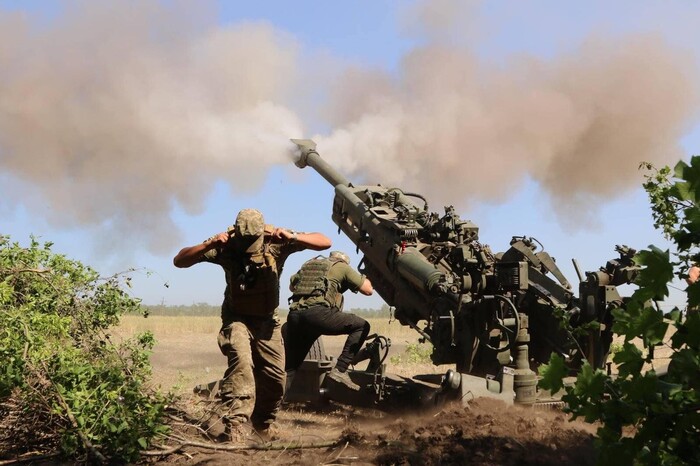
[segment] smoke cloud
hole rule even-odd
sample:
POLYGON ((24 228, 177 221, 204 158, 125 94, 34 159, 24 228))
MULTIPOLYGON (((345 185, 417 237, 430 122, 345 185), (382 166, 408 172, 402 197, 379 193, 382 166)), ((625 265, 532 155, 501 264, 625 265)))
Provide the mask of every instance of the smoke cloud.
POLYGON ((404 187, 465 208, 472 202, 506 200, 528 177, 537 181, 551 199, 552 206, 562 222, 580 225, 594 221, 597 204, 640 186, 641 177, 637 169, 640 162, 672 163, 684 156, 678 144, 696 117, 698 76, 691 65, 692 58, 674 50, 658 36, 638 36, 612 41, 608 38, 592 38, 570 54, 545 61, 522 56, 501 67, 493 67, 478 60, 469 50, 432 43, 407 54, 396 77, 369 72, 346 73, 334 90, 330 112, 338 129, 326 137, 318 137, 319 150, 342 170, 369 181, 404 187))
MULTIPOLYGON (((297 47, 295 40, 266 24, 256 23, 218 27, 199 2, 190 8, 139 1, 101 2, 63 2, 64 9, 47 27, 39 27, 20 14, 0 13, 0 172, 26 185, 21 203, 33 202, 34 211, 48 203, 47 220, 58 226, 91 226, 115 240, 124 239, 155 252, 168 251, 178 239, 170 214, 174 204, 193 214, 202 210, 204 199, 218 180, 227 181, 236 191, 259 186, 270 166, 287 162, 288 135, 304 134, 301 120, 284 104, 297 76, 297 47)), ((12 201, 13 193, 8 190, 1 196, 12 201)))
MULTIPOLYGON (((65 227, 88 226, 156 252, 170 251, 179 242, 170 216, 175 206, 197 214, 216 181, 224 181, 237 191, 259 188, 270 167, 289 164, 289 138, 305 136, 305 124, 293 100, 314 77, 304 75, 303 52, 294 37, 265 23, 220 24, 205 3, 128 1, 112 2, 69 1, 44 25, 25 15, 0 11, 0 178, 0 209, 20 202, 43 215, 54 225, 65 227)), ((683 156, 677 143, 696 118, 698 76, 690 58, 656 36, 592 37, 576 49, 549 59, 518 56, 493 65, 457 41, 460 15, 472 27, 476 4, 439 0, 437 10, 424 1, 405 14, 424 38, 391 72, 355 65, 336 69, 337 78, 323 83, 328 105, 318 111, 332 132, 314 137, 322 155, 352 179, 402 187, 463 208, 476 201, 502 202, 529 178, 541 184, 565 223, 570 211, 594 213, 595 204, 639 186, 638 162, 669 163, 683 156)))

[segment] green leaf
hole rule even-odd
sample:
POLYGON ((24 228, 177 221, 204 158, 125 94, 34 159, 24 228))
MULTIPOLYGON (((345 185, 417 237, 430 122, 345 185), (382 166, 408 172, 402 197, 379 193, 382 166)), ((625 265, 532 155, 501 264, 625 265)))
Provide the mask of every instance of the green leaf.
POLYGON ((621 350, 614 354, 613 360, 619 367, 619 377, 624 378, 634 374, 638 374, 643 367, 644 361, 641 350, 631 343, 627 342, 623 344, 623 345, 621 350))
POLYGON ((674 348, 679 348, 684 345, 692 349, 696 352, 700 350, 700 312, 696 311, 690 311, 687 316, 686 319, 682 324, 678 325, 676 331, 671 339, 674 348))
POLYGON ((692 309, 700 307, 700 281, 696 282, 696 283, 689 285, 686 290, 687 294, 688 307, 692 309))
POLYGON ((668 283, 675 278, 674 270, 670 262, 669 253, 668 249, 664 251, 652 245, 649 249, 638 252, 634 259, 637 264, 644 266, 639 273, 636 283, 640 288, 634 293, 633 298, 641 301, 645 301, 650 299, 657 300, 661 300, 668 295, 668 283))
POLYGON ((644 340, 646 346, 653 346, 662 342, 666 334, 669 325, 663 319, 663 314, 655 309, 650 307, 648 307, 643 310, 638 322, 638 333, 644 340))
POLYGON ((5 282, 0 282, 0 305, 9 304, 13 296, 13 287, 9 283, 5 282))
POLYGON ((549 364, 542 364, 539 368, 539 374, 541 378, 539 381, 539 386, 549 391, 553 394, 559 392, 563 387, 563 380, 566 376, 568 372, 563 357, 553 352, 550 357, 549 364))
POLYGON ((602 397, 604 390, 604 386, 607 376, 601 370, 595 370, 585 361, 574 386, 574 393, 578 395, 582 395, 589 399, 598 400, 602 397))
POLYGON ((687 198, 695 203, 700 197, 698 194, 700 189, 700 158, 695 156, 691 158, 689 167, 687 164, 682 170, 682 174, 681 178, 686 181, 690 186, 689 191, 695 196, 687 198))
POLYGON ((138 442, 140 446, 144 449, 146 449, 148 446, 147 440, 143 437, 139 437, 141 438, 138 438, 138 442))
POLYGON ((683 179, 684 175, 684 171, 690 166, 687 163, 681 160, 674 166, 674 175, 676 178, 683 179))
POLYGON ((668 369, 670 383, 680 383, 687 387, 697 390, 700 385, 700 357, 697 350, 695 351, 688 348, 683 348, 673 355, 668 369))

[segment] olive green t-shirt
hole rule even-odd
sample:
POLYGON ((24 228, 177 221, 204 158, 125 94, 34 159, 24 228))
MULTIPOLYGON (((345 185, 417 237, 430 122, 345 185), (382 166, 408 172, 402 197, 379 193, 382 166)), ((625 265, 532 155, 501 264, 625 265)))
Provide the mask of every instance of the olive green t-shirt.
MULTIPOLYGON (((334 263, 330 268, 327 274, 328 285, 335 293, 330 293, 336 295, 336 303, 335 307, 342 311, 343 301, 343 293, 348 290, 353 292, 357 292, 365 280, 365 277, 347 264, 339 261, 334 263)), ((295 309, 303 309, 319 305, 324 306, 328 306, 324 296, 311 296, 299 299, 295 309)))

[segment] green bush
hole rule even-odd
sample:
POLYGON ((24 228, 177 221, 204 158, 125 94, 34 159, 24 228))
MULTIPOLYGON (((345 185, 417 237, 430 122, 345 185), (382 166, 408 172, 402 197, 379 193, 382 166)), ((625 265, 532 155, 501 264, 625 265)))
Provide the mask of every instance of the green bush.
MULTIPOLYGON (((4 363, 0 370, 0 402, 33 415, 17 417, 23 421, 34 419, 34 434, 43 438, 55 437, 64 457, 74 459, 131 461, 137 458, 140 450, 146 448, 154 437, 166 431, 162 419, 167 400, 165 396, 149 388, 150 369, 149 354, 154 342, 152 335, 144 334, 113 345, 108 330, 118 323, 122 313, 139 311, 139 301, 124 291, 129 276, 116 275, 102 280, 93 268, 51 252, 51 243, 39 244, 33 237, 28 248, 10 242, 9 237, 0 236, 0 358, 4 363)), ((15 425, 7 410, 0 410, 0 422, 9 433, 26 431, 28 426, 15 425)))
MULTIPOLYGON (((608 465, 628 464, 663 465, 697 464, 697 446, 700 436, 700 316, 691 312, 686 315, 678 307, 665 314, 657 304, 669 296, 669 283, 676 277, 683 278, 690 264, 700 261, 700 157, 693 156, 690 166, 680 161, 674 170, 675 180, 671 180, 671 170, 667 167, 657 171, 648 163, 643 166, 654 171, 643 185, 649 194, 656 227, 675 243, 677 250, 673 254, 652 246, 638 253, 634 260, 642 267, 637 283, 638 287, 624 309, 614 310, 613 333, 624 337, 624 342, 612 357, 620 373, 612 377, 585 364, 574 385, 564 388, 562 382, 567 370, 563 359, 554 353, 549 364, 541 367, 541 386, 553 391, 563 390, 568 412, 589 422, 599 422, 597 445, 599 449, 599 464, 608 465), (643 371, 645 364, 653 364, 655 349, 663 345, 670 347, 672 352, 668 369, 643 371), (663 340, 670 325, 675 331, 669 343, 663 340), (636 339, 642 342, 641 348, 631 342, 636 339)), ((687 287, 688 307, 697 309, 700 304, 700 282, 687 287)))
POLYGON ((431 363, 431 356, 433 349, 432 345, 428 343, 409 343, 401 355, 395 355, 390 358, 390 362, 395 365, 406 364, 424 364, 431 363))

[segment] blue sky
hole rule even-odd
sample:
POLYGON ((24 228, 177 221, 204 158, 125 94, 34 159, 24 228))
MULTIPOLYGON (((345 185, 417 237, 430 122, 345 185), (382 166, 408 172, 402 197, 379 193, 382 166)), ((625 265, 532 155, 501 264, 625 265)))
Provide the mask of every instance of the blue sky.
MULTIPOLYGON (((570 259, 576 258, 584 270, 595 270, 613 257, 615 244, 668 246, 655 229, 636 165, 648 155, 665 164, 700 153, 694 79, 700 42, 695 24, 700 8, 688 2, 528 2, 270 1, 248 2, 94 2, 0 2, 0 99, 0 232, 26 244, 31 233, 56 244, 53 249, 91 265, 105 275, 137 267, 133 292, 148 304, 220 303, 224 274, 209 263, 178 271, 170 262, 181 246, 193 244, 227 227, 242 207, 259 207, 270 223, 299 230, 324 232, 333 239, 335 249, 355 251, 330 220, 333 189, 308 168, 301 172, 283 155, 265 158, 285 147, 288 138, 317 137, 320 152, 354 181, 398 185, 412 191, 427 192, 434 212, 449 204, 480 227, 480 239, 497 251, 505 250, 512 235, 535 236, 556 259, 570 281, 577 281, 570 259), (637 102, 628 113, 606 112, 600 121, 614 122, 613 143, 628 125, 641 131, 618 142, 632 153, 624 166, 610 159, 610 143, 598 158, 577 146, 577 161, 568 160, 563 171, 552 170, 560 158, 544 156, 566 147, 568 132, 549 132, 559 121, 538 120, 538 105, 509 120, 512 108, 490 114, 490 105, 518 87, 548 94, 551 75, 558 93, 566 86, 576 116, 612 101, 626 89, 642 85, 639 96, 657 96, 648 106, 637 102), (447 106, 432 97, 452 75, 477 67, 472 90, 453 99, 463 107, 452 114, 429 116, 447 106), (649 49, 648 61, 631 61, 629 71, 616 69, 606 58, 607 48, 630 56, 637 36, 661 47, 649 49), (401 108, 401 128, 410 128, 389 151, 381 151, 394 124, 379 137, 361 129, 397 115, 386 110, 401 108), (632 141, 642 136, 660 148, 635 158, 632 141), (688 66, 688 94, 673 78, 682 73, 667 68, 679 62, 688 66), (611 85, 608 97, 580 97, 581 89, 611 85), (464 59, 463 69, 436 58, 446 49, 464 59), (511 133, 528 133, 537 125, 537 135, 504 143, 511 133), (662 141, 643 133, 658 126, 665 137, 662 141), (466 131, 479 123, 492 138, 466 131), (455 135, 462 127, 475 143, 469 144, 455 135), (474 109, 463 103, 484 98, 482 107, 474 109), (578 168, 590 181, 590 188, 574 172, 578 168), (342 144, 344 134, 350 134, 357 143, 342 144), (413 146, 433 148, 435 152, 413 151, 413 146), (568 197, 567 182, 579 195, 568 197), (427 115, 414 114, 419 103, 427 115), (647 70, 659 79, 645 80, 647 70), (455 148, 464 143, 464 158, 455 148), (563 139, 548 147, 550 137, 563 139), (511 148, 522 141, 533 146, 511 148), (369 90, 352 95, 348 89, 369 90), (130 76, 118 74, 129 66, 130 76)), ((292 255, 285 268, 282 288, 292 273, 314 253, 292 255)), ((379 307, 380 299, 350 296, 348 307, 379 307)), ((670 303, 682 304, 682 295, 676 292, 670 303)))

